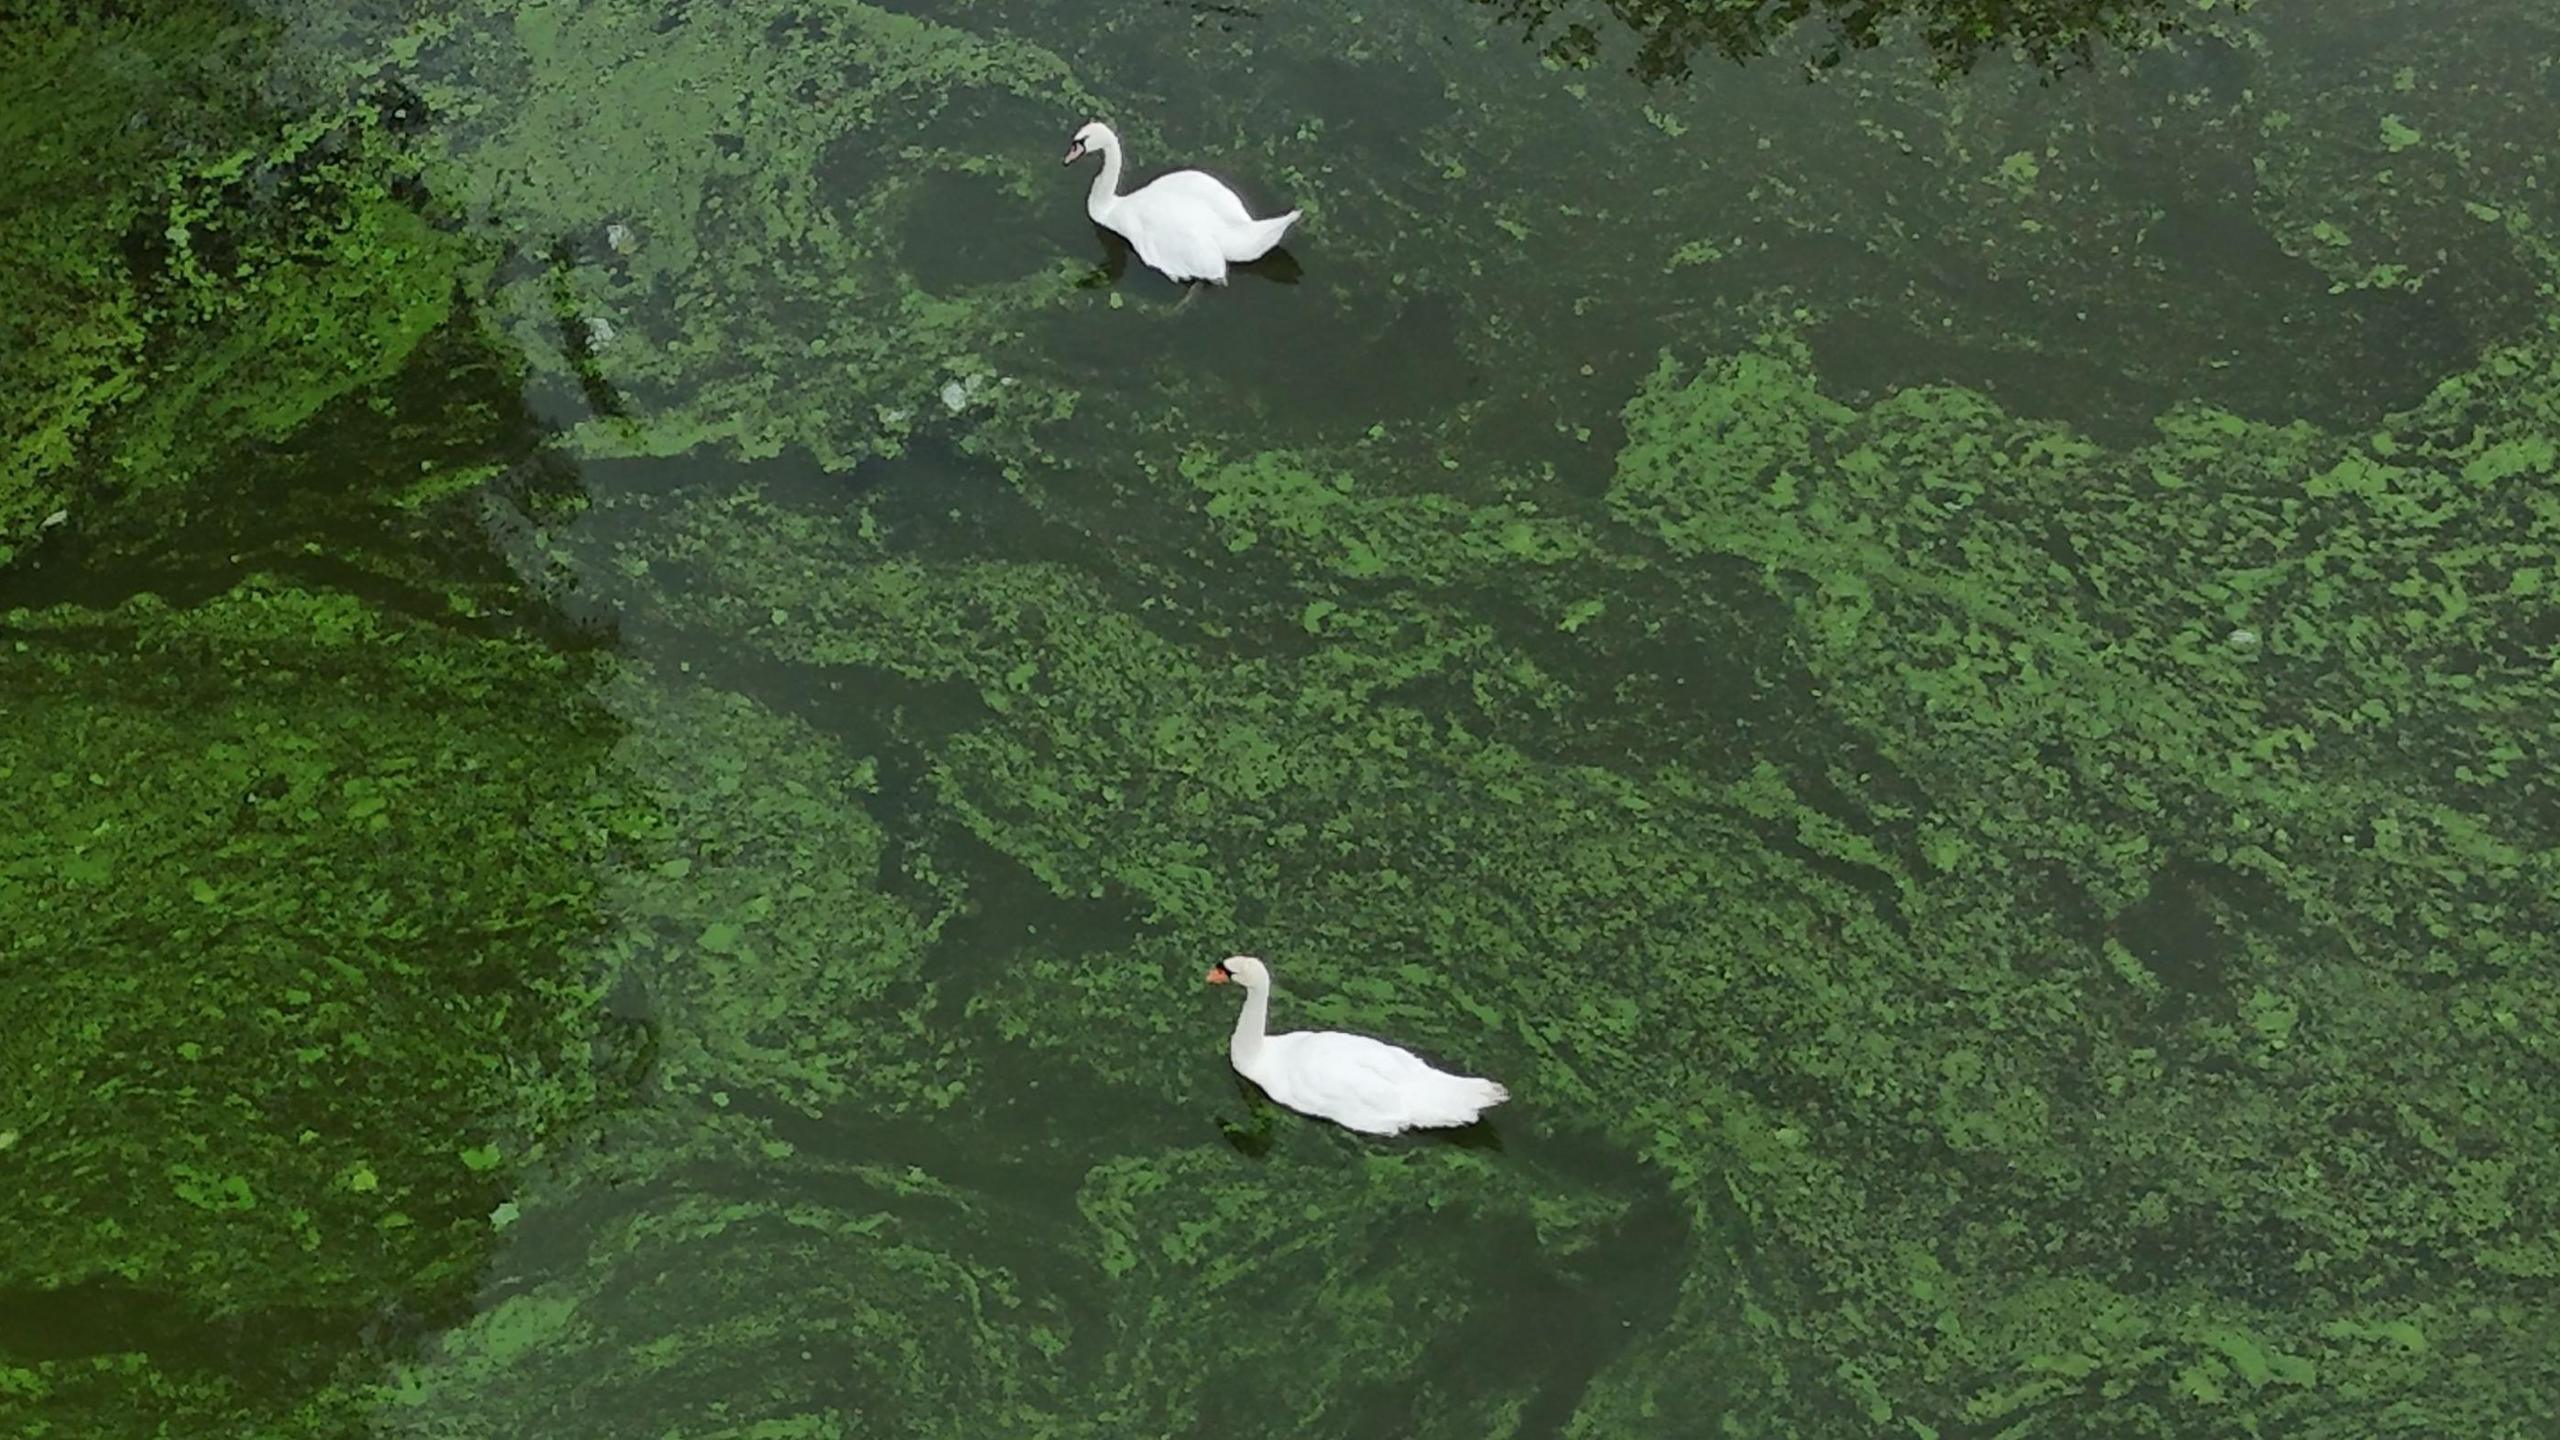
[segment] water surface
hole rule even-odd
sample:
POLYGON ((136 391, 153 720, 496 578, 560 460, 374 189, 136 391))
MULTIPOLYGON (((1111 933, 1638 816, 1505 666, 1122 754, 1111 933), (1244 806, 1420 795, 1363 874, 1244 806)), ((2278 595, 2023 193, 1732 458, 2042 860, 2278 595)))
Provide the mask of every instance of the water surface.
POLYGON ((2551 558, 2560 540, 2554 21, 2524 3, 1702 5, 807 3, 192 0, 151 10, 20 5, 4 31, 9 465, 0 475, 0 772, 22 818, 3 835, 0 1406, 11 1434, 346 1436, 2544 1436, 2560 1421, 2560 1215, 2551 558), (1373 1143, 1273 1108, 1225 1066, 1233 999, 1198 976, 1237 949, 1272 959, 1282 1023, 1367 1030, 1507 1081, 1516 1099, 1467 1132, 1373 1143), (1127 137, 1137 174, 1197 163, 1307 217, 1282 256, 1188 300, 1087 222, 1064 137, 1099 116, 1127 137))

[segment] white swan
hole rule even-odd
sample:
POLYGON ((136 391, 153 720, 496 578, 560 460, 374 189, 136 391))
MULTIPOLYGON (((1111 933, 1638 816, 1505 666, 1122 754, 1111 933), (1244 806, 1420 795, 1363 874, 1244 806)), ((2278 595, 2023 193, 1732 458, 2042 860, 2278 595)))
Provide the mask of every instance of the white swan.
POLYGON ((1127 195, 1116 194, 1123 166, 1119 140, 1109 126, 1093 121, 1076 132, 1062 162, 1070 165, 1089 153, 1099 153, 1104 160, 1088 196, 1088 217, 1127 239, 1144 262, 1178 282, 1204 280, 1224 285, 1228 264, 1256 260, 1274 248, 1301 213, 1296 210, 1262 221, 1252 217, 1241 198, 1225 184, 1199 170, 1176 170, 1127 195))
POLYGON ((1209 983, 1237 982, 1245 990, 1246 1000, 1229 1046, 1232 1066, 1283 1106, 1369 1134, 1394 1135, 1407 1129, 1465 1125, 1510 1097, 1497 1081, 1442 1072, 1405 1049, 1365 1036, 1327 1031, 1265 1035, 1271 978, 1267 965, 1253 956, 1231 956, 1206 973, 1209 983))

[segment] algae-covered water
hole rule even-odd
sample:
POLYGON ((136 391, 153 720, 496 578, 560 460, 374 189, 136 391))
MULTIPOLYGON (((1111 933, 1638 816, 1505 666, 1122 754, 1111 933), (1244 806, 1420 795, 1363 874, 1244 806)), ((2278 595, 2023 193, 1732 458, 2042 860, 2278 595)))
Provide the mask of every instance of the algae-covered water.
POLYGON ((35 1437, 820 1440, 824 1437, 1905 1437, 1921 1440, 2543 1437, 2560 1432, 2560 610, 2560 13, 2538 0, 1305 1, 781 0, 16 0, 0 29, 0 1434, 35 1437), (1227 1069, 1234 999, 1200 972, 1239 949, 1274 962, 1281 1024, 1366 1030, 1508 1083, 1515 1098, 1473 1130, 1380 1143, 1277 1110, 1227 1069), (1187 301, 1086 221, 1065 138, 1096 116, 1120 128, 1139 174, 1197 163, 1306 218, 1283 254, 1187 301))

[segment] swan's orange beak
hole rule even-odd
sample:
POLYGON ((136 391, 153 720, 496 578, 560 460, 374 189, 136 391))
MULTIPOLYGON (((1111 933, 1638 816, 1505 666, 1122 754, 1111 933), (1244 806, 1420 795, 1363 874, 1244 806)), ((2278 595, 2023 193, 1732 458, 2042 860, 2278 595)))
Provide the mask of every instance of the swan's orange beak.
POLYGON ((1071 164, 1078 160, 1086 153, 1085 146, 1080 142, 1073 142, 1070 146, 1063 157, 1062 164, 1071 164))
POLYGON ((1206 982, 1213 984, 1222 984, 1227 983, 1233 978, 1223 965, 1212 967, 1206 974, 1206 982))

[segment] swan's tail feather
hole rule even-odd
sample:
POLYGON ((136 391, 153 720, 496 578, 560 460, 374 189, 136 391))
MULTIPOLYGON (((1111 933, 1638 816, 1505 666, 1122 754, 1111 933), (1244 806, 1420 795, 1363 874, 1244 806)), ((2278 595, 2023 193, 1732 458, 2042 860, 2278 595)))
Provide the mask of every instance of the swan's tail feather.
POLYGON ((1474 1123, 1487 1110, 1508 1100, 1509 1092, 1499 1083, 1485 1078, 1441 1074, 1432 1092, 1416 1104, 1410 1123, 1417 1127, 1431 1128, 1460 1126, 1474 1123))
POLYGON ((1261 258, 1278 245, 1288 229, 1302 216, 1300 211, 1292 210, 1284 214, 1256 222, 1238 237, 1238 241, 1227 257, 1231 262, 1242 263, 1261 258))

